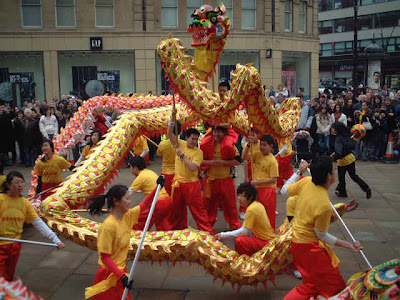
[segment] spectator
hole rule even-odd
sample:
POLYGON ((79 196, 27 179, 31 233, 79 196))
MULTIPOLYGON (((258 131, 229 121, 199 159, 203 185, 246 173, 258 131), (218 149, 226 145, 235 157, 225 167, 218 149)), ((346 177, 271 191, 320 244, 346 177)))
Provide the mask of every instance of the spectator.
POLYGON ((321 106, 321 110, 316 116, 317 132, 317 138, 321 153, 328 153, 329 151, 329 140, 330 130, 332 123, 331 117, 328 113, 328 112, 326 104, 322 104, 321 106))
POLYGON ((320 106, 321 105, 325 104, 328 105, 327 100, 327 95, 325 94, 321 94, 320 98, 319 99, 320 106))
POLYGON ((69 121, 71 117, 71 112, 67 109, 63 109, 62 112, 62 117, 59 122, 59 125, 60 129, 63 128, 65 128, 69 121))
POLYGON ((311 126, 313 118, 314 118, 314 112, 310 105, 306 104, 304 100, 304 94, 300 94, 296 96, 299 97, 300 104, 301 108, 300 120, 297 126, 297 130, 309 130, 311 126))
POLYGON ((36 112, 30 109, 25 109, 24 113, 25 117, 25 126, 24 130, 25 136, 25 165, 27 167, 31 167, 34 163, 39 154, 39 151, 42 138, 39 128, 39 121, 36 112))
POLYGON ((289 97, 289 93, 286 87, 284 89, 283 85, 278 85, 278 89, 277 93, 279 94, 282 93, 284 97, 284 99, 288 98, 289 97))
POLYGON ((392 100, 388 97, 387 96, 385 100, 385 104, 382 108, 382 111, 383 109, 385 113, 388 121, 388 124, 390 132, 394 130, 397 126, 395 118, 395 108, 392 104, 392 100))
POLYGON ((331 113, 332 123, 338 122, 343 123, 347 128, 347 116, 342 112, 342 108, 341 108, 340 104, 337 104, 335 105, 334 106, 332 115, 331 113))
POLYGON ((374 117, 371 123, 373 127, 371 131, 370 158, 371 161, 382 160, 383 158, 382 150, 386 145, 386 141, 385 136, 388 129, 387 119, 384 116, 379 108, 374 108, 374 117))
POLYGON ((58 123, 56 118, 52 113, 51 107, 47 107, 44 109, 45 115, 41 116, 40 119, 39 123, 40 133, 41 131, 43 137, 43 141, 49 140, 53 139, 56 134, 58 133, 58 123))
POLYGON ((354 124, 354 115, 353 102, 352 98, 347 98, 347 95, 346 98, 345 104, 342 111, 346 116, 347 118, 347 126, 351 129, 354 124))
POLYGON ((279 107, 281 103, 285 100, 285 96, 281 91, 278 96, 278 101, 277 99, 276 105, 279 107))
POLYGON ((269 97, 273 97, 271 96, 275 97, 276 93, 272 85, 271 85, 269 89, 269 97))
POLYGON ((380 109, 382 105, 382 96, 380 96, 380 95, 376 93, 373 98, 372 101, 371 109, 379 108, 380 109))
POLYGON ((94 123, 94 130, 99 130, 103 136, 106 132, 107 132, 108 128, 106 125, 106 120, 104 116, 102 115, 98 109, 94 109, 93 111, 94 123))
POLYGON ((345 105, 345 97, 342 95, 340 95, 338 99, 338 104, 341 106, 342 110, 345 105))
POLYGON ((20 159, 21 164, 25 164, 25 134, 24 136, 25 130, 25 123, 26 121, 24 117, 24 112, 22 111, 18 111, 17 116, 14 120, 15 137, 19 149, 20 159))
POLYGON ((365 128, 366 126, 366 134, 364 138, 360 140, 359 139, 356 143, 355 153, 356 159, 360 159, 360 153, 362 149, 362 160, 364 161, 368 160, 369 156, 368 149, 371 143, 371 132, 372 128, 368 129, 368 127, 366 124, 370 123, 372 125, 371 121, 373 117, 373 115, 370 109, 369 108, 369 104, 365 101, 366 102, 362 102, 362 110, 356 110, 355 113, 355 124, 362 124, 365 128))
POLYGON ((0 157, 3 166, 11 165, 11 163, 9 159, 9 154, 12 150, 12 145, 14 141, 12 119, 10 114, 5 106, 6 105, 0 105, 0 141, 1 139, 0 148, 0 157))

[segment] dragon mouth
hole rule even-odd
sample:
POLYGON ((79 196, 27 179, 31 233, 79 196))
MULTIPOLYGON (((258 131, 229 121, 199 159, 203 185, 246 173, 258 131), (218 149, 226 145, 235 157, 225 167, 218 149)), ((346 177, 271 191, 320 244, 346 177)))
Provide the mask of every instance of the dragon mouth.
POLYGON ((209 31, 207 30, 201 30, 193 32, 192 37, 192 46, 199 46, 207 44, 210 37, 209 31))

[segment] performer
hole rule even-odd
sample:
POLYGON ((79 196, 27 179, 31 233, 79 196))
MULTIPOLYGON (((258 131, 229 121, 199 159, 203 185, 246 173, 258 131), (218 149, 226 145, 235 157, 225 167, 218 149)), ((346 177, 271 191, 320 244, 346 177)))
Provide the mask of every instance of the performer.
MULTIPOLYGON (((39 176, 36 190, 36 194, 39 194, 41 192, 57 186, 63 181, 62 174, 62 170, 67 170, 67 169, 72 171, 75 167, 69 162, 60 156, 54 154, 54 145, 52 141, 48 140, 43 142, 42 147, 43 157, 36 163, 35 167, 39 176)), ((41 195, 41 199, 43 200, 53 193, 53 190, 49 190, 41 195)))
POLYGON ((277 200, 275 187, 279 174, 277 161, 271 152, 274 146, 274 141, 272 137, 268 135, 264 135, 260 140, 260 152, 254 152, 250 154, 251 145, 249 148, 250 143, 255 143, 254 137, 249 137, 249 142, 244 151, 243 155, 246 160, 252 159, 252 180, 249 182, 256 187, 258 191, 258 201, 264 205, 266 211, 272 227, 275 231, 276 203, 277 200))
POLYGON ((214 126, 212 132, 206 134, 201 143, 200 147, 204 155, 204 159, 201 166, 207 168, 204 190, 204 200, 207 210, 209 219, 209 223, 213 226, 217 217, 218 207, 222 206, 225 219, 228 223, 231 229, 236 229, 242 227, 238 219, 234 182, 231 176, 231 167, 240 164, 240 156, 235 144, 237 140, 237 134, 230 128, 228 129, 221 126, 214 126))
MULTIPOLYGON (((136 176, 130 188, 130 191, 138 192, 140 191, 144 193, 146 197, 150 197, 150 201, 152 201, 154 197, 154 193, 152 193, 157 187, 157 183, 158 175, 154 172, 152 170, 146 169, 145 160, 140 155, 132 158, 129 162, 132 174, 136 176)), ((157 231, 166 231, 170 230, 169 217, 171 206, 171 200, 168 194, 164 188, 162 188, 159 194, 157 202, 149 228, 155 223, 157 231)), ((138 223, 132 228, 135 230, 143 230, 148 214, 147 212, 142 211, 140 214, 138 223)))
POLYGON ((292 145, 289 137, 284 140, 278 140, 278 145, 279 151, 275 156, 277 160, 279 169, 279 176, 277 180, 277 185, 278 191, 279 193, 284 184, 284 180, 287 180, 292 176, 293 172, 293 166, 292 168, 291 163, 293 156, 293 154, 292 145))
POLYGON ((199 230, 207 231, 213 235, 213 232, 201 194, 201 189, 198 174, 200 165, 203 159, 203 152, 196 147, 200 133, 195 128, 189 128, 186 132, 186 141, 178 140, 173 131, 177 112, 174 106, 168 127, 167 136, 170 140, 172 145, 176 149, 175 170, 175 174, 172 186, 172 193, 171 197, 173 205, 170 218, 172 229, 177 230, 187 228, 187 207, 188 205, 199 230))
POLYGON ((335 122, 332 126, 333 134, 337 135, 335 142, 335 152, 334 159, 337 160, 339 182, 336 188, 335 194, 339 197, 347 197, 346 185, 345 178, 346 172, 348 172, 352 180, 357 183, 360 187, 366 194, 367 199, 370 199, 372 194, 370 187, 356 174, 355 162, 356 160, 353 154, 353 150, 355 149, 355 142, 351 139, 349 130, 344 124, 339 122, 335 122))
POLYGON ((133 150, 134 156, 139 156, 144 158, 146 163, 146 168, 149 164, 149 149, 146 138, 145 137, 141 135, 141 136, 137 138, 135 142, 134 141, 133 150))
POLYGON ((303 284, 298 285, 287 294, 285 299, 306 299, 315 298, 319 295, 327 298, 336 294, 346 287, 345 281, 343 279, 338 268, 339 261, 333 251, 328 245, 342 247, 357 252, 363 248, 358 241, 353 243, 338 239, 328 233, 332 209, 328 193, 328 189, 335 182, 335 174, 333 169, 332 160, 327 156, 319 156, 313 160, 310 168, 312 177, 306 177, 298 181, 301 173, 307 171, 308 164, 304 161, 302 161, 298 172, 294 173, 290 179, 286 182, 282 189, 282 195, 298 196, 292 227, 293 235, 291 246, 291 250, 296 267, 301 273, 303 277, 303 284))
MULTIPOLYGON (((131 200, 129 191, 127 187, 122 185, 115 185, 110 188, 106 195, 101 195, 93 199, 88 208, 91 214, 102 214, 102 209, 107 199, 107 206, 111 214, 105 220, 98 231, 97 245, 99 256, 98 262, 100 266, 95 277, 93 286, 86 288, 85 295, 86 299, 91 298, 92 300, 121 299, 125 287, 130 288, 128 285, 128 277, 126 274, 126 262, 131 234, 131 228, 138 223, 138 219, 141 212, 141 206, 136 206, 130 209, 131 200)), ((127 299, 130 299, 129 294, 127 299)))
POLYGON ((102 136, 101 131, 99 130, 94 130, 91 135, 90 138, 89 144, 84 147, 81 154, 80 158, 78 160, 75 165, 77 166, 78 165, 92 152, 99 141, 101 140, 102 136))
POLYGON ((107 122, 107 121, 103 114, 101 113, 99 109, 94 109, 92 113, 94 120, 94 130, 99 130, 103 136, 106 133, 108 129, 107 122))
MULTIPOLYGON (((5 238, 20 239, 23 231, 24 222, 30 223, 45 237, 49 239, 54 243, 57 244, 59 249, 63 249, 65 246, 56 235, 39 217, 30 202, 25 198, 21 196, 25 186, 25 181, 23 175, 17 171, 12 171, 6 176, 6 180, 3 184, 3 190, 0 194, 0 236, 5 238)), ((15 270, 20 253, 21 243, 8 241, 0 241, 0 277, 4 277, 8 281, 12 281, 14 276, 15 270)))
POLYGON ((249 183, 241 183, 237 190, 238 200, 241 205, 246 208, 246 212, 244 222, 242 227, 234 231, 222 232, 215 235, 218 240, 231 239, 235 239, 235 250, 240 254, 246 254, 250 256, 261 249, 270 242, 268 241, 275 237, 275 233, 271 226, 266 212, 264 207, 257 199, 257 189, 249 183))
MULTIPOLYGON (((165 190, 171 195, 172 186, 172 182, 175 174, 175 160, 176 154, 175 150, 172 146, 170 139, 167 139, 160 142, 158 147, 157 154, 160 157, 162 157, 162 164, 161 173, 165 178, 165 190)), ((177 121, 177 134, 179 135, 181 131, 181 125, 179 121, 177 121)))
MULTIPOLYGON (((249 139, 256 142, 253 142, 247 141, 244 145, 243 149, 250 148, 249 152, 250 150, 249 160, 246 160, 243 155, 244 151, 242 153, 242 157, 244 164, 244 174, 245 182, 250 182, 251 180, 251 159, 252 155, 250 154, 254 154, 260 152, 260 144, 258 138, 257 132, 254 128, 250 128, 249 132, 248 133, 248 139, 249 139)), ((239 217, 244 220, 245 216, 245 211, 247 210, 243 207, 239 205, 239 217)))

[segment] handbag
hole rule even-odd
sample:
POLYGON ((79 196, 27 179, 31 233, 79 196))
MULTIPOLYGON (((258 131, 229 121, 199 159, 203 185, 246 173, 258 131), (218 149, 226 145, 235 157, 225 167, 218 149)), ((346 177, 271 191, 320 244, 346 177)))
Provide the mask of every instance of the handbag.
POLYGON ((372 127, 372 123, 371 125, 370 121, 368 117, 366 117, 366 121, 362 122, 361 125, 367 130, 371 130, 373 129, 372 127))

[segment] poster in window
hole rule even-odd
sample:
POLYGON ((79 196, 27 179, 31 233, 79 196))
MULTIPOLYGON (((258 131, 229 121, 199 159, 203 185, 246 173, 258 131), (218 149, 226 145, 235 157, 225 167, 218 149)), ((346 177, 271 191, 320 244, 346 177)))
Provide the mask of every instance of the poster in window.
POLYGON ((373 88, 371 89, 376 89, 380 88, 381 76, 381 61, 379 60, 373 60, 368 62, 368 87, 373 88))
POLYGON ((22 104, 25 101, 31 102, 30 101, 35 98, 35 90, 36 84, 34 81, 34 73, 32 72, 23 72, 19 73, 9 73, 9 81, 12 83, 18 83, 19 85, 21 101, 22 104))
POLYGON ((104 84, 106 93, 119 93, 120 91, 120 71, 118 70, 106 70, 104 71, 98 71, 97 74, 97 80, 101 81, 104 84))

